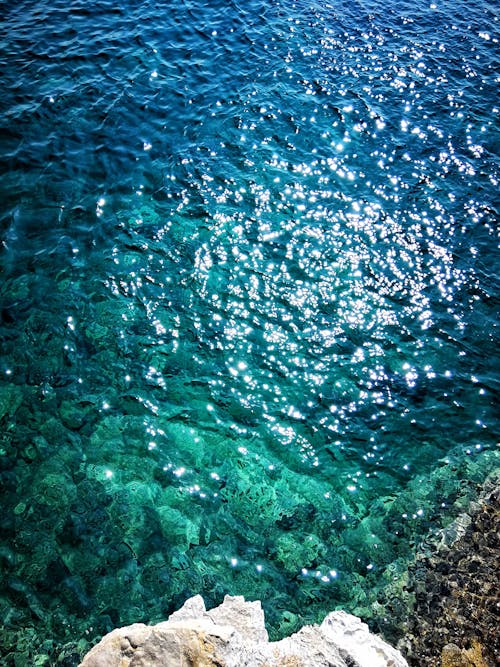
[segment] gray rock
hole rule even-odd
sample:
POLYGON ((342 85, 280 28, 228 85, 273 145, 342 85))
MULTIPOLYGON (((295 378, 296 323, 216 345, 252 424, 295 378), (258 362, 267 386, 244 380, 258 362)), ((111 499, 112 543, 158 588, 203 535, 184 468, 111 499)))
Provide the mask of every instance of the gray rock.
POLYGON ((442 531, 441 544, 440 542, 439 548, 443 548, 448 549, 461 539, 463 538, 472 521, 470 514, 462 513, 453 522, 442 531))
POLYGON ((331 612, 320 626, 306 626, 297 633, 278 642, 269 642, 260 602, 246 602, 242 596, 226 596, 222 606, 207 611, 200 595, 187 601, 181 609, 170 616, 168 621, 152 626, 138 624, 115 630, 107 635, 85 657, 80 667, 178 667, 190 665, 196 667, 409 667, 401 654, 382 640, 369 632, 368 627, 357 618, 344 612, 331 612))

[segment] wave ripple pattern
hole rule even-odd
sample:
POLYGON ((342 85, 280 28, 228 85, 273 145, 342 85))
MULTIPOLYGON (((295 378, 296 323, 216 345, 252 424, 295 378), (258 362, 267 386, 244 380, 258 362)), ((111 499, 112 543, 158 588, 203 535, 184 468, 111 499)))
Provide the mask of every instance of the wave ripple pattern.
POLYGON ((457 0, 426 2, 228 0, 132 1, 27 0, 0 4, 2 206, 0 210, 0 480, 3 510, 0 519, 0 652, 6 664, 76 664, 90 643, 119 624, 160 621, 192 595, 201 593, 210 608, 227 593, 262 599, 272 638, 281 637, 339 607, 362 617, 392 640, 402 633, 404 571, 418 544, 461 512, 496 465, 498 366, 498 184, 499 177, 498 16, 491 3, 457 0))

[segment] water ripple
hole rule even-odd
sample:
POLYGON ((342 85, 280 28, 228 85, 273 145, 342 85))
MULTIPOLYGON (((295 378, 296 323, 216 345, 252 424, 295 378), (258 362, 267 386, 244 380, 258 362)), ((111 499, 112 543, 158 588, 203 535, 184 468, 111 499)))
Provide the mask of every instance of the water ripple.
POLYGON ((86 4, 26 1, 7 7, 0 35, 4 81, 0 135, 5 175, 2 179, 0 325, 2 345, 0 396, 2 483, 6 489, 3 551, 7 580, 0 602, 15 629, 2 640, 8 652, 35 614, 44 635, 66 641, 68 625, 57 625, 61 609, 74 637, 104 633, 114 624, 163 617, 188 596, 202 591, 210 604, 230 592, 274 601, 267 613, 274 633, 281 635, 339 605, 383 626, 387 612, 375 598, 402 567, 416 541, 460 510, 463 490, 481 481, 493 465, 498 428, 494 397, 498 387, 497 299, 498 137, 497 18, 489 6, 471 7, 461 3, 399 4, 300 2, 133 3, 100 1, 90 10, 86 4), (123 605, 123 582, 128 582, 129 598, 123 605), (61 597, 47 594, 47 580, 61 597))

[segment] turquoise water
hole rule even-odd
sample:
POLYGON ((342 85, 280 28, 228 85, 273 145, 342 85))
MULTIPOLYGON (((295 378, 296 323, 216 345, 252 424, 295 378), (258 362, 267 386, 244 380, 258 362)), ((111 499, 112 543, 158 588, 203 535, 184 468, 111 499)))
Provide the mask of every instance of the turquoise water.
POLYGON ((0 475, 3 507, 0 523, 2 654, 7 664, 26 665, 37 654, 54 660, 59 646, 85 638, 91 642, 117 625, 163 619, 193 594, 201 593, 210 606, 227 593, 262 599, 272 636, 280 636, 341 606, 395 636, 395 603, 386 593, 421 540, 455 516, 496 464, 498 365, 498 279, 496 274, 499 160, 498 19, 493 3, 443 2, 179 2, 52 2, 1 3, 2 116, 1 247, 0 475))

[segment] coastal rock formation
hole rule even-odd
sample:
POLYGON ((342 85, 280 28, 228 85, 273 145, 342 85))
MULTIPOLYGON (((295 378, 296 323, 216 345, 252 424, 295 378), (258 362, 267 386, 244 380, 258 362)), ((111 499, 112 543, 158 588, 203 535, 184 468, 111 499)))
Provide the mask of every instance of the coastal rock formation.
POLYGON ((222 605, 207 611, 203 599, 198 595, 188 600, 181 609, 170 616, 168 621, 152 626, 137 624, 115 630, 107 635, 87 654, 79 667, 151 667, 167 665, 173 667, 184 665, 209 667, 407 667, 407 663, 401 654, 378 637, 370 633, 367 626, 356 617, 340 611, 330 613, 320 625, 306 626, 294 635, 277 642, 269 642, 260 602, 246 602, 243 597, 226 596, 222 605))
POLYGON ((469 508, 469 512, 458 517, 448 528, 441 532, 440 540, 429 553, 422 553, 410 569, 408 587, 415 597, 404 641, 400 642, 411 665, 417 667, 434 667, 439 664, 443 667, 492 667, 500 662, 500 636, 498 632, 500 609, 497 580, 500 566, 500 490, 497 474, 492 481, 494 489, 469 508))

